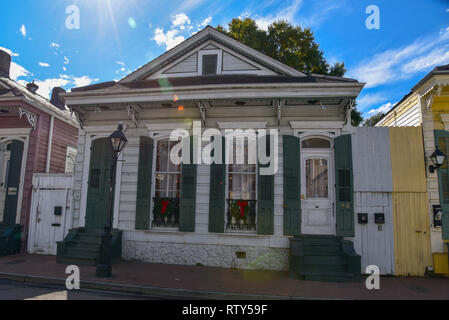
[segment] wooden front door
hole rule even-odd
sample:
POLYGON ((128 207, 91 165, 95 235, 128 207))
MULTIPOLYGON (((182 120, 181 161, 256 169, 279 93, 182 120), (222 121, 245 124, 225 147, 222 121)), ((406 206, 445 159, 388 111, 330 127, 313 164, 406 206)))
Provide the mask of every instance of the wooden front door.
POLYGON ((110 170, 112 158, 112 152, 108 138, 99 138, 101 139, 94 140, 91 147, 91 155, 89 171, 88 191, 86 213, 86 228, 100 229, 105 227, 107 217, 110 193, 110 170))
POLYGON ((18 198, 19 194, 20 178, 22 165, 22 161, 24 146, 24 142, 17 140, 13 140, 10 145, 10 159, 7 171, 7 175, 5 183, 6 187, 5 196, 5 200, 3 218, 3 223, 7 225, 12 225, 16 224, 16 219, 18 208, 18 198))

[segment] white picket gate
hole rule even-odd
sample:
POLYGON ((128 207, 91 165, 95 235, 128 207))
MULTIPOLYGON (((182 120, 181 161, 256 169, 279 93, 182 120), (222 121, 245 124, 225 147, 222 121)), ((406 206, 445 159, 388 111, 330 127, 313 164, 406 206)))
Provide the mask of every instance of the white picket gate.
POLYGON ((33 184, 31 210, 28 238, 28 253, 56 255, 56 242, 62 240, 71 227, 73 175, 69 174, 33 174, 33 184))

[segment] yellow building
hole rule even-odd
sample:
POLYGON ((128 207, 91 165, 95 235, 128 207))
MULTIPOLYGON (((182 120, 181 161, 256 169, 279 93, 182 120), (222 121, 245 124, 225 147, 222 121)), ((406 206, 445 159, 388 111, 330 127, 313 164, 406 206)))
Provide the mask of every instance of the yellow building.
MULTIPOLYGON (((376 124, 376 126, 397 127, 421 127, 422 131, 426 168, 426 178, 428 198, 428 214, 430 229, 431 248, 434 258, 434 267, 436 272, 448 273, 447 266, 447 255, 449 239, 449 65, 437 67, 424 77, 418 84, 414 86, 408 94, 376 124), (445 155, 444 162, 439 166, 436 155, 445 155)), ((416 230, 417 233, 423 230, 416 230)))

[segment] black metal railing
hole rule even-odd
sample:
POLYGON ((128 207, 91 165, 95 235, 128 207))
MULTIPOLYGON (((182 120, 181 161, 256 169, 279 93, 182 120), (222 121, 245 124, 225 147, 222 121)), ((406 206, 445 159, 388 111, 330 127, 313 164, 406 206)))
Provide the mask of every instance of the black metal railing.
POLYGON ((227 199, 227 215, 226 230, 256 231, 256 209, 257 201, 255 200, 227 199))
POLYGON ((179 212, 180 214, 179 205, 179 198, 154 198, 153 217, 152 227, 161 228, 175 228, 179 227, 179 212))

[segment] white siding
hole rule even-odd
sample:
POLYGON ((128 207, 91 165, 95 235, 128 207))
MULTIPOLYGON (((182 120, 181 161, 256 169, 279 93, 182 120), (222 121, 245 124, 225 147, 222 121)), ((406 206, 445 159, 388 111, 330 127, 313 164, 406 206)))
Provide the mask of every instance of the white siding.
POLYGON ((258 70, 258 68, 249 63, 244 61, 229 53, 225 51, 223 51, 223 71, 236 71, 243 70, 241 71, 248 70, 258 70))
POLYGON ((180 73, 197 72, 198 55, 199 54, 195 53, 184 60, 175 65, 163 73, 167 74, 176 73, 180 73))
POLYGON ((419 104, 416 104, 416 105, 407 110, 404 114, 400 115, 391 125, 392 126, 400 126, 398 127, 407 126, 419 126, 421 121, 420 117, 420 113, 419 104))

